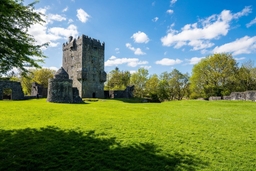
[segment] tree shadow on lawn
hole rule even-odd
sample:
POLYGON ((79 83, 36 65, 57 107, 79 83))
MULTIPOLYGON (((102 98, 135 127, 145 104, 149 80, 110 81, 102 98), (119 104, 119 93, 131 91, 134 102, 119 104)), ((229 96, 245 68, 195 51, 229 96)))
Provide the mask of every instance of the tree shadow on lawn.
POLYGON ((83 132, 71 130, 62 130, 56 127, 45 127, 47 128, 36 129, 4 130, 0 130, 0 170, 98 170, 122 170, 141 171, 146 170, 150 171, 175 170, 197 170, 206 166, 206 163, 195 156, 177 153, 166 155, 159 154, 160 150, 153 144, 136 144, 128 146, 122 146, 116 142, 115 138, 106 138, 100 137, 92 131, 85 134, 83 132))

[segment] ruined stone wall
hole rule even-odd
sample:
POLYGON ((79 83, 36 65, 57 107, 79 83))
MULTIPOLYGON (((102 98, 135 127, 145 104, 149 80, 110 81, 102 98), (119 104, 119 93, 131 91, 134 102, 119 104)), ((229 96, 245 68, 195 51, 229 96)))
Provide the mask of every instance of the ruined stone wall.
POLYGON ((31 96, 35 96, 40 95, 38 96, 46 98, 47 96, 48 91, 47 88, 43 88, 45 87, 35 82, 33 84, 32 82, 31 92, 31 96))
POLYGON ((256 91, 246 91, 244 92, 232 92, 230 95, 230 99, 233 100, 245 100, 252 101, 256 101, 256 91))
POLYGON ((105 97, 106 98, 133 98, 133 94, 134 86, 127 86, 125 90, 112 90, 104 91, 105 97))
POLYGON ((24 99, 24 94, 22 90, 21 84, 20 82, 10 81, 0 81, 0 100, 4 99, 3 98, 3 90, 6 89, 11 89, 12 91, 11 99, 14 100, 19 100, 24 99))
POLYGON ((63 44, 63 68, 69 73, 69 78, 73 80, 73 87, 77 87, 79 91, 80 96, 83 98, 89 98, 93 97, 104 98, 104 83, 106 80, 106 74, 104 71, 104 56, 105 44, 97 40, 84 35, 83 35, 74 40, 71 36, 68 43, 63 44))
POLYGON ((221 100, 221 97, 219 96, 213 96, 209 97, 209 99, 210 101, 215 100, 221 100))

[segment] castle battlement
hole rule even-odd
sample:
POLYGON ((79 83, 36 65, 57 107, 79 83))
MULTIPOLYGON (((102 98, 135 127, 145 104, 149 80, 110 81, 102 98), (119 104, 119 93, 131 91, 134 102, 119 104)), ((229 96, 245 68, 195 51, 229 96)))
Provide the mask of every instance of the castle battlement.
POLYGON ((83 41, 83 44, 91 45, 93 47, 103 48, 104 50, 105 46, 105 42, 101 42, 101 41, 94 38, 92 38, 86 35, 81 35, 83 36, 78 36, 77 38, 73 38, 72 36, 69 37, 69 41, 64 43, 63 44, 63 50, 66 46, 67 47, 73 46, 72 47, 76 44, 78 45, 82 43, 83 41))
POLYGON ((104 96, 104 83, 106 80, 106 74, 104 70, 104 57, 105 43, 101 43, 99 40, 89 37, 85 35, 82 35, 74 39, 71 35, 69 38, 69 41, 63 44, 63 56, 62 65, 65 70, 68 74, 69 78, 73 80, 73 87, 77 88, 81 97, 86 98, 96 97, 103 98, 104 96))

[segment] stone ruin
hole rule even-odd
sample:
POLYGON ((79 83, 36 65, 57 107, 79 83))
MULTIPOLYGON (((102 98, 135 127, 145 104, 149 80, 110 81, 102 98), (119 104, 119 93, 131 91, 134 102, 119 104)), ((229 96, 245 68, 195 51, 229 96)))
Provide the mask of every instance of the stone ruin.
POLYGON ((8 98, 6 99, 15 100, 20 100, 24 99, 24 94, 22 90, 21 84, 20 82, 12 81, 0 81, 0 100, 4 99, 8 98), (8 97, 3 97, 3 91, 6 89, 11 89, 11 95, 8 97))
POLYGON ((35 82, 33 84, 32 82, 31 92, 31 96, 33 96, 37 97, 37 96, 45 98, 47 97, 47 92, 48 92, 47 88, 46 88, 42 85, 39 84, 35 82))
POLYGON ((112 90, 104 91, 105 97, 106 98, 133 98, 133 95, 134 85, 132 86, 127 86, 125 90, 112 90))
POLYGON ((104 57, 105 43, 102 43, 98 40, 89 37, 84 35, 81 36, 74 39, 71 35, 69 38, 69 42, 63 43, 63 53, 62 66, 69 76, 73 81, 72 85, 78 89, 81 98, 104 98, 104 83, 106 80, 106 73, 104 70, 104 57))
POLYGON ((63 43, 63 51, 62 68, 58 71, 53 79, 49 79, 47 100, 50 102, 69 103, 75 103, 83 101, 81 98, 104 98, 104 83, 106 80, 106 73, 104 70, 104 56, 105 44, 100 42, 99 40, 93 39, 87 36, 83 35, 77 38, 69 37, 69 42, 63 43))
POLYGON ((231 96, 225 96, 224 99, 227 100, 241 100, 252 101, 256 101, 256 91, 246 91, 244 92, 233 92, 229 95, 231 96))
MULTIPOLYGON (((26 97, 26 99, 31 98, 38 97, 47 97, 47 101, 51 102, 64 103, 78 103, 82 102, 82 98, 129 98, 133 97, 133 86, 129 87, 129 86, 123 91, 104 91, 104 83, 106 80, 106 73, 104 70, 104 57, 105 43, 101 43, 99 40, 93 39, 87 36, 83 35, 77 38, 69 37, 69 42, 63 43, 63 53, 62 66, 55 75, 53 79, 49 79, 48 90, 37 83, 32 83, 31 96, 26 97)), ((24 95, 21 86, 19 82, 1 81, 0 83, 0 99, 4 98, 3 97, 3 89, 9 88, 12 90, 12 94, 10 98, 14 100, 20 99, 24 99, 24 95)))
POLYGON ((223 96, 223 98, 219 96, 215 97, 213 97, 213 96, 208 99, 211 100, 223 100, 221 99, 226 100, 239 100, 252 101, 256 101, 256 91, 251 90, 253 91, 237 92, 233 92, 229 95, 231 96, 223 96))
POLYGON ((48 86, 48 90, 47 101, 51 102, 62 103, 81 103, 82 101, 82 100, 79 95, 78 90, 76 87, 72 87, 73 80, 69 79, 69 76, 67 72, 61 67, 56 73, 54 77, 55 78, 49 79, 48 86))

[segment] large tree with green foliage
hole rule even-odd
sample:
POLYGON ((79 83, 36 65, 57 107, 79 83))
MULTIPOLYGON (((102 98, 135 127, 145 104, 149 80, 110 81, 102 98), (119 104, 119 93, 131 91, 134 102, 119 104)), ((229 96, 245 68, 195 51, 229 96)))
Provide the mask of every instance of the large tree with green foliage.
POLYGON ((159 98, 161 101, 168 100, 179 100, 183 99, 183 97, 187 96, 188 92, 189 78, 188 74, 183 74, 179 71, 176 68, 169 73, 167 72, 163 72, 160 76, 160 80, 158 88, 158 94, 159 98))
POLYGON ((158 90, 157 88, 159 84, 159 79, 157 74, 154 74, 150 76, 146 82, 145 87, 147 95, 148 96, 154 101, 158 101, 159 100, 158 95, 158 90))
POLYGON ((35 12, 34 7, 35 2, 32 3, 26 6, 23 5, 23 0, 1 0, 0 7, 0 68, 0 73, 5 74, 13 68, 17 68, 21 70, 24 75, 28 72, 27 66, 39 68, 40 67, 39 63, 42 62, 45 57, 41 49, 42 46, 46 46, 46 44, 40 45, 36 45, 36 41, 33 36, 29 35, 27 32, 30 26, 34 24, 44 22, 42 18, 40 13, 35 12))
POLYGON ((130 84, 135 86, 134 91, 134 96, 137 97, 142 98, 146 96, 147 94, 146 87, 146 83, 148 79, 148 74, 149 76, 148 70, 144 68, 141 68, 136 72, 131 75, 130 84))
POLYGON ((30 95, 31 91, 32 83, 35 82, 41 85, 45 88, 49 87, 48 86, 48 79, 53 78, 54 75, 56 71, 54 70, 49 69, 45 68, 41 68, 43 69, 30 70, 28 74, 25 76, 21 76, 20 80, 21 82, 22 87, 24 94, 29 95, 30 95))
POLYGON ((241 67, 239 69, 237 76, 237 82, 236 89, 239 91, 255 90, 256 88, 256 67, 255 69, 253 61, 248 61, 244 63, 243 63, 241 67))
POLYGON ((114 70, 110 71, 109 75, 108 73, 108 78, 106 83, 105 85, 105 89, 108 90, 124 90, 129 84, 131 75, 129 71, 120 71, 118 67, 117 66, 114 70))
POLYGON ((190 80, 192 93, 193 91, 192 97, 201 97, 208 98, 211 96, 221 96, 228 95, 233 91, 235 90, 236 80, 236 76, 238 72, 238 69, 237 64, 235 60, 232 56, 233 55, 225 53, 221 53, 219 54, 214 54, 207 57, 203 59, 197 64, 193 67, 191 79, 190 80))

